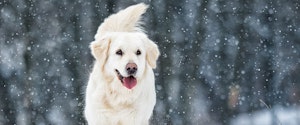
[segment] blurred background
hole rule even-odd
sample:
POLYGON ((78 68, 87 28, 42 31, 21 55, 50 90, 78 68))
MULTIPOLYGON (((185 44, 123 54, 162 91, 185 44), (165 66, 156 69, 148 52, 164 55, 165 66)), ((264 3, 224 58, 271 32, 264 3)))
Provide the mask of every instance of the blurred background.
POLYGON ((0 0, 0 125, 82 125, 86 124, 83 114, 85 88, 94 60, 90 53, 89 44, 94 40, 94 36, 98 27, 107 16, 131 5, 142 2, 148 4, 149 8, 143 18, 145 22, 144 26, 150 38, 157 43, 161 52, 157 69, 155 69, 156 82, 157 102, 151 121, 151 125, 300 125, 300 0, 172 0, 46 0, 0 0))

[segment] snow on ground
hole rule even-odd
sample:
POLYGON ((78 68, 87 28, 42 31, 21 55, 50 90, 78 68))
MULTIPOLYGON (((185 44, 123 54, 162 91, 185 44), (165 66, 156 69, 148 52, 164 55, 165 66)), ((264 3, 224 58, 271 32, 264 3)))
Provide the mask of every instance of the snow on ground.
POLYGON ((275 106, 275 107, 270 109, 266 109, 247 114, 246 113, 239 115, 235 118, 231 120, 231 125, 275 125, 273 124, 280 125, 299 125, 300 121, 300 107, 289 107, 275 106), (275 115, 273 113, 274 111, 275 115))

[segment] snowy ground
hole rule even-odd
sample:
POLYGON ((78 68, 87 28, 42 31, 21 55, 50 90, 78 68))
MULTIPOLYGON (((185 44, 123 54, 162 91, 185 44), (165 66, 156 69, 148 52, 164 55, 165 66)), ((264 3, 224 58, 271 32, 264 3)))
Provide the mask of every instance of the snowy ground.
POLYGON ((291 107, 287 108, 287 107, 276 106, 276 107, 269 109, 262 110, 254 112, 250 114, 241 114, 231 121, 231 125, 275 125, 273 124, 280 125, 299 125, 300 121, 300 107, 291 107), (272 111, 272 109, 275 113, 275 120, 272 119, 273 116, 272 111), (277 116, 277 120, 276 118, 277 116))

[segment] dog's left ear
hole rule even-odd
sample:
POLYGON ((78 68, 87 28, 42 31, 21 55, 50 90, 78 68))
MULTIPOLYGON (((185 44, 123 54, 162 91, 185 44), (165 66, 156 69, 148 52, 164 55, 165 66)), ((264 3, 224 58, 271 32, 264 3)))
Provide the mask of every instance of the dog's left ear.
POLYGON ((160 54, 160 53, 157 46, 154 42, 149 39, 147 39, 146 50, 146 59, 149 65, 154 69, 156 68, 156 62, 160 54))
POLYGON ((109 37, 104 37, 102 38, 97 40, 97 39, 90 44, 91 52, 93 56, 96 60, 101 66, 102 68, 105 64, 108 56, 108 52, 110 47, 111 39, 110 41, 109 37))

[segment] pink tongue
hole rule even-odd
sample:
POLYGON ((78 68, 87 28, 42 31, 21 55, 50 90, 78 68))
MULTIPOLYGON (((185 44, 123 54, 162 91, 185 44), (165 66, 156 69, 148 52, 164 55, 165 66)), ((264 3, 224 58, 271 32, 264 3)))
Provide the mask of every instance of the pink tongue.
POLYGON ((129 77, 124 77, 123 80, 124 83, 123 84, 126 88, 131 89, 137 84, 137 82, 135 78, 131 76, 129 77))

